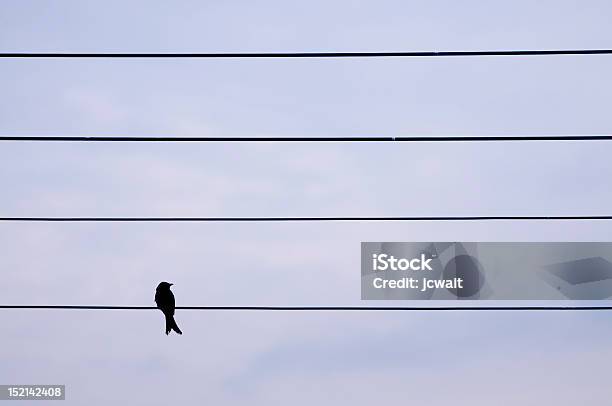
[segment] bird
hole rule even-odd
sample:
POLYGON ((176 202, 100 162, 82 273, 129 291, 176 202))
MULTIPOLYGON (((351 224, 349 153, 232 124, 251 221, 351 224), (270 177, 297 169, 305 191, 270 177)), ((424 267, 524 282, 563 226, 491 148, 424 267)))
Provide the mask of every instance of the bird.
POLYGON ((174 284, 163 281, 165 282, 160 282, 156 289, 155 300, 158 308, 165 314, 166 336, 173 330, 182 336, 182 332, 176 323, 174 318, 175 308, 175 299, 170 287, 174 284))

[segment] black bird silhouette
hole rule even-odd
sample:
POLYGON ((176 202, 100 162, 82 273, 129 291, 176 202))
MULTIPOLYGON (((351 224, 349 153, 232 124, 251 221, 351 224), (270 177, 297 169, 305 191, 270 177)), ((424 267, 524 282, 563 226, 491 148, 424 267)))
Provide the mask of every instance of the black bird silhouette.
POLYGON ((166 336, 173 330, 178 334, 182 334, 182 332, 179 328, 174 318, 175 308, 175 299, 170 287, 174 284, 166 282, 161 282, 156 289, 155 300, 157 307, 165 314, 166 336))

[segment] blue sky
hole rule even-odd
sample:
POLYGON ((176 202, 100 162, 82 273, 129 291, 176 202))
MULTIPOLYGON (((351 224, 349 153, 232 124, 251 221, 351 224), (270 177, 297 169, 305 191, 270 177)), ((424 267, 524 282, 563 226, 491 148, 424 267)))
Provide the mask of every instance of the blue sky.
MULTIPOLYGON (((384 401, 409 401, 443 406, 451 401, 476 405, 605 403, 610 315, 601 313, 343 314, 178 312, 177 320, 185 335, 165 337, 159 312, 3 311, 0 383, 66 383, 69 404, 105 404, 116 402, 153 405, 198 399, 217 404, 311 404, 343 401, 358 405, 384 401)), ((611 56, 515 58, 279 60, 6 60, 0 61, 0 133, 20 135, 337 136, 608 134, 612 132, 609 110, 611 56)), ((612 175, 606 143, 553 143, 397 145, 115 144, 3 143, 0 147, 0 212, 7 216, 72 216, 475 215, 608 214, 612 197, 605 181, 612 175)), ((360 305, 360 241, 609 241, 612 235, 607 222, 537 222, 376 224, 0 224, 1 302, 12 304, 101 304, 152 305, 155 285, 161 280, 173 281, 178 305, 360 305)), ((0 50, 5 51, 115 51, 136 52, 381 51, 610 48, 610 3, 605 1, 423 2, 385 1, 283 2, 277 1, 191 2, 131 1, 6 1, 0 3, 0 50)))

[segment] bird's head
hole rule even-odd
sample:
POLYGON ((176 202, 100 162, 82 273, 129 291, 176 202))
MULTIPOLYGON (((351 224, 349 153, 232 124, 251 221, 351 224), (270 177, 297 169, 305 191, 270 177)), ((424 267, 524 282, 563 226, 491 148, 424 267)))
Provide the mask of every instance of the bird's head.
POLYGON ((173 284, 168 282, 162 281, 164 282, 160 282, 157 288, 157 290, 169 290, 170 288, 173 284))

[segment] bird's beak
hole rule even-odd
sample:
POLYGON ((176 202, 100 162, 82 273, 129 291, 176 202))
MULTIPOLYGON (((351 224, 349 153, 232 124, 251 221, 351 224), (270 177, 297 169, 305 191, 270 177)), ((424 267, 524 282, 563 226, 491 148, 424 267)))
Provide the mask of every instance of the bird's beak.
POLYGON ((175 285, 173 283, 169 283, 170 286, 175 285))

